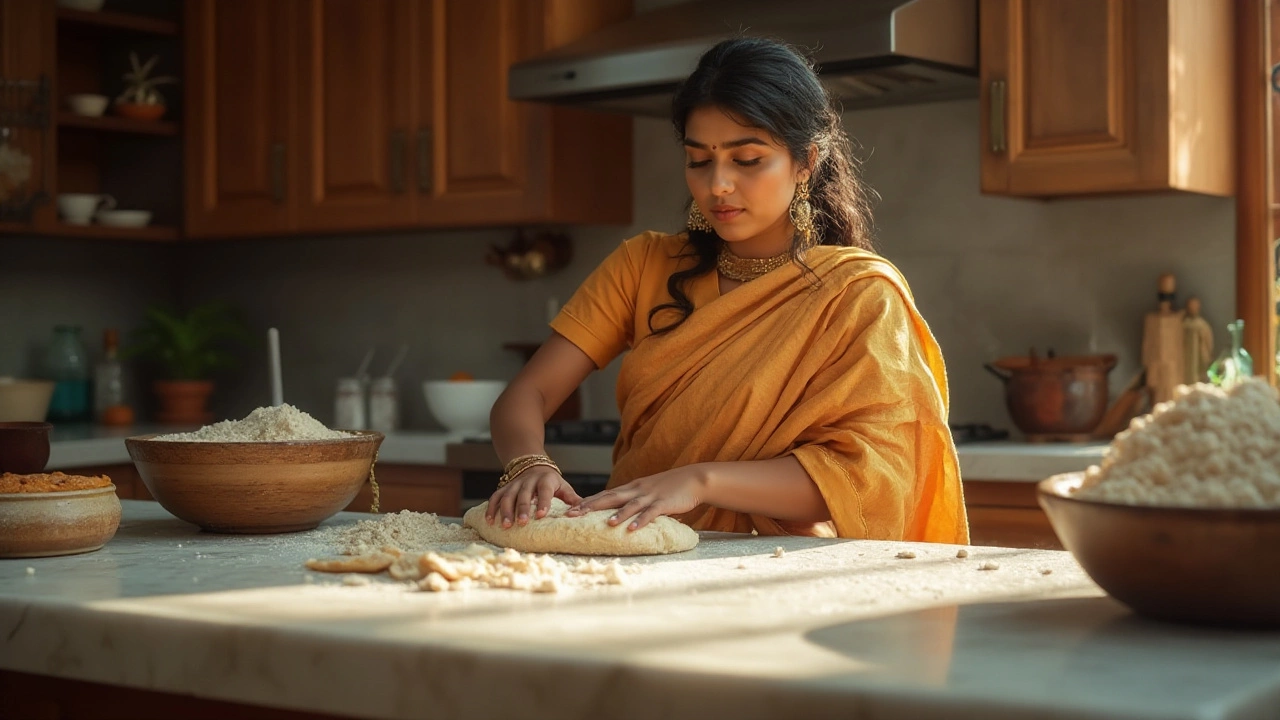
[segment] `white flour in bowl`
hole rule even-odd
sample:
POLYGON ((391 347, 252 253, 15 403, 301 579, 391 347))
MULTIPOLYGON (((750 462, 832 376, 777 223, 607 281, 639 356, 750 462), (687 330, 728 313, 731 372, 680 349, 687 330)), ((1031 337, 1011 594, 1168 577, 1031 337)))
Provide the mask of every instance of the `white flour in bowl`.
POLYGON ((1157 405, 1152 414, 1134 420, 1128 429, 1117 436, 1100 466, 1089 467, 1079 497, 1123 504, 1190 507, 1251 508, 1280 508, 1280 407, 1276 391, 1263 380, 1250 379, 1225 390, 1205 384, 1179 387, 1175 400, 1157 405))
POLYGON ((208 442, 273 442, 340 439, 351 437, 351 433, 335 430, 331 430, 305 412, 287 403, 277 407, 272 406, 257 408, 244 419, 236 421, 223 421, 206 426, 194 432, 163 435, 152 438, 159 441, 208 442))

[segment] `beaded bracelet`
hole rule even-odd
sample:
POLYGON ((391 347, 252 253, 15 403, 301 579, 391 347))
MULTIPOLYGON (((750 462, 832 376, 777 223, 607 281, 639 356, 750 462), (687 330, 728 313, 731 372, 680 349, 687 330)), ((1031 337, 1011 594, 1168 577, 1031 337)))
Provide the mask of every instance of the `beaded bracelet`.
POLYGON ((553 468, 557 472, 561 472, 558 466, 549 456, 542 454, 531 454, 517 457, 508 462, 496 488, 500 489, 520 475, 531 468, 539 465, 553 468))

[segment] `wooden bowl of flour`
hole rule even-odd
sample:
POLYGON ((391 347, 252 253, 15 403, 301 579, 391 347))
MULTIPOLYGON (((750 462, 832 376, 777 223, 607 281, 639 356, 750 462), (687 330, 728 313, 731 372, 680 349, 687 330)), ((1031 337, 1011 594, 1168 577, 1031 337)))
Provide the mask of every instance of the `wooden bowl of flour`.
POLYGON ((1060 540, 1085 571, 1106 592, 1140 614, 1163 620, 1199 624, 1267 628, 1280 628, 1280 509, 1152 506, 1122 504, 1075 496, 1084 483, 1084 473, 1071 473, 1052 477, 1038 483, 1038 499, 1060 540))
POLYGON ((126 438, 126 447, 147 489, 167 511, 207 531, 222 533, 279 533, 311 529, 349 505, 369 476, 378 449, 385 436, 373 431, 351 431, 348 438, 269 442, 220 442, 155 440, 156 434, 126 438))

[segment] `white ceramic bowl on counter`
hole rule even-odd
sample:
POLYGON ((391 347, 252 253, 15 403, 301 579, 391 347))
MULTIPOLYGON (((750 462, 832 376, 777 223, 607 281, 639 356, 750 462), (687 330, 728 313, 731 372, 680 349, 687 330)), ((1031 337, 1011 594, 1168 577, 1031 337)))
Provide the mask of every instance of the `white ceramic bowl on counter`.
POLYGON ((0 422, 43 422, 47 414, 55 385, 54 381, 0 377, 0 422))
POLYGON ((507 382, 498 380, 442 380, 423 382, 423 388, 428 408, 439 423, 453 434, 484 434, 489 432, 489 415, 493 405, 507 386, 507 382))

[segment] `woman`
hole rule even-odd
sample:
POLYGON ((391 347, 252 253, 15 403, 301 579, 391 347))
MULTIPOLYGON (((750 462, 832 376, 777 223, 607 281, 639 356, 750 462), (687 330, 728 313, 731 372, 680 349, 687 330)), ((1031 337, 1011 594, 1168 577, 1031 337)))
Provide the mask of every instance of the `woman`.
POLYGON ((968 533, 955 451, 947 425, 947 386, 942 357, 899 272, 870 250, 869 192, 859 180, 837 115, 808 62, 787 46, 763 39, 741 38, 723 42, 707 52, 673 99, 673 123, 686 152, 686 180, 693 199, 685 234, 646 233, 626 241, 594 271, 551 324, 555 332, 511 383, 490 413, 494 447, 507 469, 487 508, 487 521, 507 527, 546 516, 553 496, 571 505, 568 515, 617 508, 609 523, 635 530, 666 514, 701 530, 966 543, 968 533), (568 485, 544 450, 544 422, 593 369, 602 368, 629 347, 616 387, 622 422, 608 490, 584 500, 568 485))

